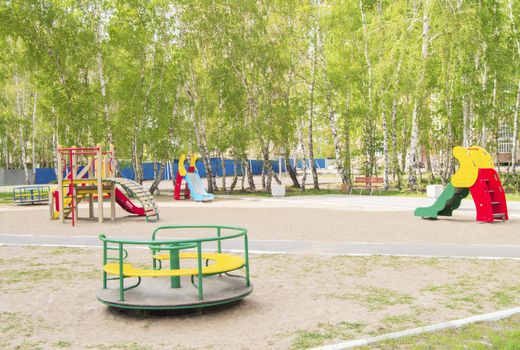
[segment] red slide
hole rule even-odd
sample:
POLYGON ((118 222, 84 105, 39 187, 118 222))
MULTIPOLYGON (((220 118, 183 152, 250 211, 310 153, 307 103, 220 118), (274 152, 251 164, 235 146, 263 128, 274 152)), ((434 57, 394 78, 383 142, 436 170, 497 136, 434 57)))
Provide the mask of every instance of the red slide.
POLYGON ((140 207, 134 205, 130 199, 120 190, 116 187, 115 189, 116 201, 124 210, 130 213, 135 214, 141 216, 145 216, 144 208, 140 207))

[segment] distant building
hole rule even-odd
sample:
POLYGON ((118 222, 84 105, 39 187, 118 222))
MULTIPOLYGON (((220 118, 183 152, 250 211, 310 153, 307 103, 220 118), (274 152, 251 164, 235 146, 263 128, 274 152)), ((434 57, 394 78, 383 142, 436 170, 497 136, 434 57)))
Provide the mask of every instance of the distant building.
POLYGON ((499 129, 497 149, 497 163, 504 165, 511 164, 512 160, 513 138, 513 134, 511 129, 509 125, 505 123, 500 125, 499 129))

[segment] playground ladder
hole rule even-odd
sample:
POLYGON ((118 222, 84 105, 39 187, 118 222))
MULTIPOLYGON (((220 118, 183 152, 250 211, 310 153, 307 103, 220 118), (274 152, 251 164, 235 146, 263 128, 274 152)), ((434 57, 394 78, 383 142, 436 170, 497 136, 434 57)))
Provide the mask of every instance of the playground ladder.
POLYGON ((495 220, 508 220, 508 212, 504 190, 496 172, 494 169, 479 169, 479 174, 476 182, 470 189, 473 198, 477 209, 477 221, 493 222, 495 220))

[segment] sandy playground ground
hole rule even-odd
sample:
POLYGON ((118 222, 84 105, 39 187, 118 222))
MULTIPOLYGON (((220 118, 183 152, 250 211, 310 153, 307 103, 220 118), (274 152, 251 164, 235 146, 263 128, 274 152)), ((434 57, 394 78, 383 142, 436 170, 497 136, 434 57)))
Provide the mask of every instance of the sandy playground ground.
MULTIPOLYGON (((2 246, 0 250, 0 348, 11 349, 186 349, 300 349, 399 330, 517 306, 520 301, 520 260, 493 260, 440 258, 326 256, 312 255, 253 254, 251 258, 252 280, 255 287, 253 294, 237 304, 202 311, 171 314, 124 312, 109 309, 96 300, 95 293, 101 286, 101 250, 97 248, 74 248, 2 246)), ((76 227, 49 220, 48 208, 44 206, 22 208, 10 206, 0 206, 0 234, 97 236, 100 232, 112 236, 149 238, 154 227, 167 224, 222 224, 248 227, 250 240, 310 240, 334 242, 355 242, 491 244, 519 244, 518 218, 514 217, 509 222, 489 225, 476 223, 472 214, 460 213, 450 219, 433 222, 414 218, 408 210, 391 209, 385 210, 360 207, 307 205, 300 202, 227 199, 220 199, 212 203, 173 202, 167 198, 159 199, 161 222, 156 224, 145 223, 142 218, 128 217, 118 208, 118 220, 100 225, 95 220, 81 219, 76 227)), ((145 261, 149 260, 149 252, 141 250, 130 253, 145 261)), ((79 215, 87 217, 87 209, 83 206, 79 215)))

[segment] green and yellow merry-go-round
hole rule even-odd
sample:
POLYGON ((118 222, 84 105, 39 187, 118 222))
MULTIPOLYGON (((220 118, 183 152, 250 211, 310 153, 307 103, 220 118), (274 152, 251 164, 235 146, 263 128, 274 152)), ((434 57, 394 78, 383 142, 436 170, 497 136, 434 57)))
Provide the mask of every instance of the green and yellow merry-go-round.
POLYGON ((112 307, 126 309, 159 310, 194 309, 231 303, 242 299, 252 292, 253 286, 250 280, 247 229, 239 227, 208 225, 192 225, 188 226, 163 226, 154 230, 151 240, 136 240, 109 238, 102 234, 99 237, 103 243, 103 285, 96 295, 99 302, 112 307), (134 248, 145 248, 151 253, 147 262, 132 259, 133 255, 142 257, 143 250, 134 248), (232 241, 233 253, 223 253, 223 246, 232 241), (191 234, 202 238, 174 239, 169 237, 191 234), (238 243, 241 249, 236 249, 238 243))

